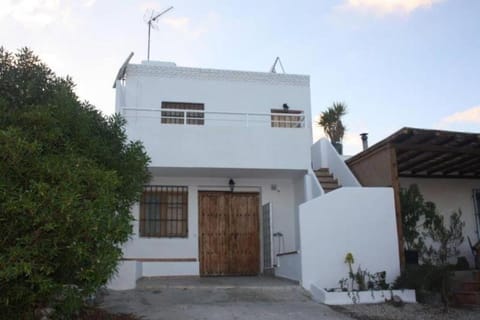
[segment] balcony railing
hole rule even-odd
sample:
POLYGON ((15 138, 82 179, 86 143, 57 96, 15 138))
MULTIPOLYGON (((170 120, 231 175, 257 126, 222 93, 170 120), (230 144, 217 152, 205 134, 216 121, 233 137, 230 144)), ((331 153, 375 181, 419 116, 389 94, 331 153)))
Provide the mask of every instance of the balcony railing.
POLYGON ((139 119, 143 118, 154 119, 159 119, 158 123, 162 125, 189 125, 228 126, 253 127, 267 127, 290 128, 305 128, 305 117, 304 113, 251 113, 229 112, 224 112, 197 110, 164 109, 146 108, 128 108, 126 107, 122 109, 124 117, 128 119, 139 119))

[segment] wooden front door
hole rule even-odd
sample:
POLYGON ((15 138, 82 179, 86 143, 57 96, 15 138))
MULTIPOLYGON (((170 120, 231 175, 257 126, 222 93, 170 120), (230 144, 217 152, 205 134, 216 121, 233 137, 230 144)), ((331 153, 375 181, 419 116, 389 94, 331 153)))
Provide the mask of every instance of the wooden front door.
POLYGON ((259 193, 207 192, 199 192, 199 239, 200 275, 205 276, 238 275, 258 275, 259 267, 259 193))

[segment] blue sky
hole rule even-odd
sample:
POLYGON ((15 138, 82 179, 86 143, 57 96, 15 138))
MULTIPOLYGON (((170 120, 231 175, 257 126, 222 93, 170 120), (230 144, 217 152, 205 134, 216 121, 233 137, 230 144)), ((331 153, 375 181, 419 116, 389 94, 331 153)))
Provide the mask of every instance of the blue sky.
MULTIPOLYGON (((361 147, 359 132, 369 132, 371 144, 404 126, 480 132, 480 0, 412 0, 238 1, 204 1, 62 0, 2 0, 0 8, 0 44, 12 51, 23 46, 29 46, 60 75, 71 75, 77 84, 77 92, 80 97, 89 101, 108 114, 114 111, 114 91, 111 87, 117 70, 130 51, 135 52, 133 63, 145 59, 147 29, 143 17, 147 9, 162 10, 171 5, 176 7, 159 21, 159 29, 152 32, 151 60, 173 61, 182 66, 262 71, 268 71, 276 56, 280 56, 287 73, 311 75, 312 113, 316 116, 334 101, 347 102, 349 112, 345 119, 348 130, 344 143, 346 154, 355 154, 361 147)), ((315 128, 315 137, 320 136, 321 129, 315 128)))

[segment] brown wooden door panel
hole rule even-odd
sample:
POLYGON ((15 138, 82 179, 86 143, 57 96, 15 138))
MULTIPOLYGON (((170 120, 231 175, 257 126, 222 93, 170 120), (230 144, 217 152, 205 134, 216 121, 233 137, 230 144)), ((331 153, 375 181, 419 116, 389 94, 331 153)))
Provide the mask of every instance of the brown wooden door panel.
POLYGON ((199 192, 199 233, 200 275, 254 275, 258 273, 259 267, 259 197, 258 193, 201 192, 199 192))
POLYGON ((228 264, 227 256, 228 252, 226 244, 226 235, 224 231, 228 223, 228 211, 230 206, 228 198, 214 193, 209 192, 200 194, 199 209, 199 225, 200 235, 199 239, 200 243, 200 270, 201 274, 221 275, 228 264))

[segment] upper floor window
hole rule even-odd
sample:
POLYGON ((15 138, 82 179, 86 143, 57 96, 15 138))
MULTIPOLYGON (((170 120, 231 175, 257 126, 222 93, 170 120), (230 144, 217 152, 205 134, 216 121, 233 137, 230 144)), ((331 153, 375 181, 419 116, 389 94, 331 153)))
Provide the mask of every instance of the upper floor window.
POLYGON ((271 127, 299 128, 303 126, 304 118, 303 120, 304 115, 302 110, 277 109, 271 109, 271 127))
POLYGON ((145 186, 140 203, 140 237, 188 237, 188 187, 184 186, 145 186))
POLYGON ((166 110, 161 112, 161 124, 185 124, 200 125, 204 125, 204 103, 196 103, 174 102, 162 102, 161 108, 166 110), (202 112, 196 112, 192 110, 199 110, 202 112))

